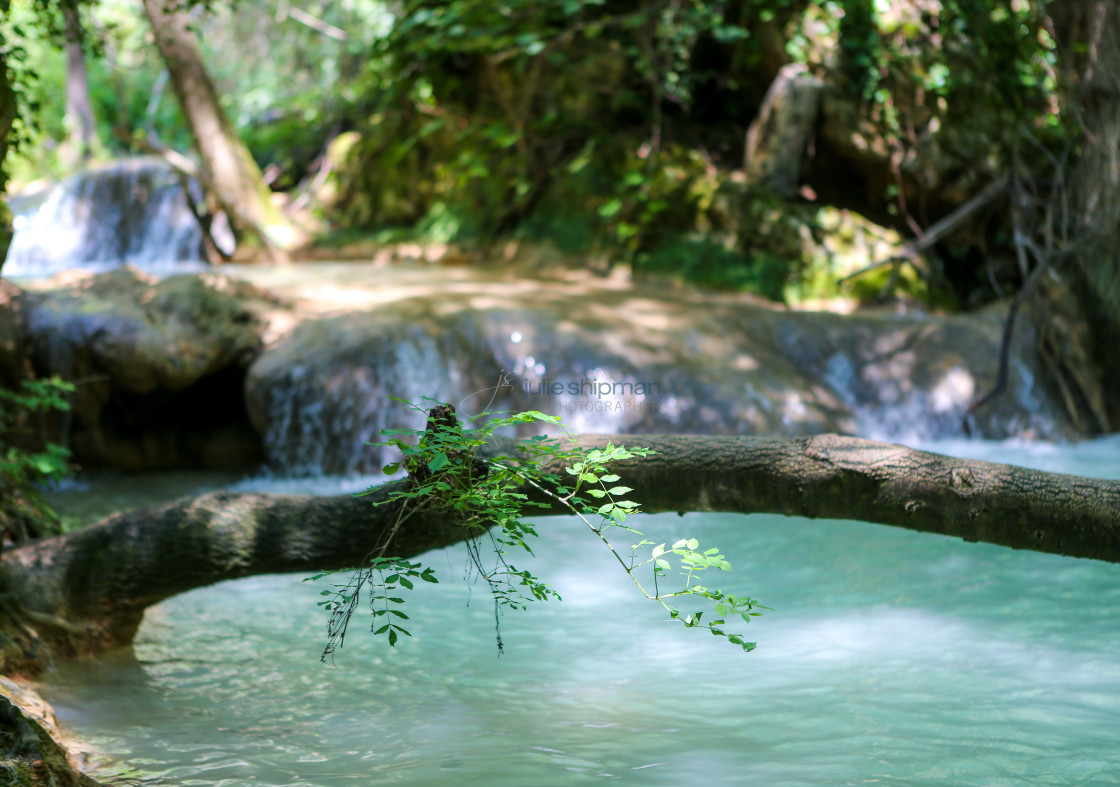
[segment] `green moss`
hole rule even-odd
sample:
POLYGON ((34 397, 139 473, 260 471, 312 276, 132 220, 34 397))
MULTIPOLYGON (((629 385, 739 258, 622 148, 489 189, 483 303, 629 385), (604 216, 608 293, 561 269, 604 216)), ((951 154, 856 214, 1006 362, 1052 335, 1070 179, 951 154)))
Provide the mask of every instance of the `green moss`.
POLYGON ((31 787, 35 785, 31 768, 24 761, 0 760, 0 787, 31 787))
POLYGON ((0 268, 1 270, 13 237, 12 216, 6 202, 0 197, 0 268))
POLYGON ((99 787, 97 782, 75 770, 69 762, 67 751, 51 735, 53 712, 45 702, 32 691, 9 680, 0 677, 0 752, 0 787, 99 787))

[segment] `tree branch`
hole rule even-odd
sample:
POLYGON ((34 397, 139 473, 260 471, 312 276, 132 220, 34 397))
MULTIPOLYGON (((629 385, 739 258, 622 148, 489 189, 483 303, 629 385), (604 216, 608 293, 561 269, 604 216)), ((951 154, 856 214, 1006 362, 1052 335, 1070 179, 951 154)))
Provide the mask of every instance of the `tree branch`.
MULTIPOLYGON (((777 514, 860 520, 1012 547, 1120 562, 1120 481, 1090 479, 950 457, 857 438, 829 435, 792 439, 728 436, 583 435, 576 439, 585 450, 611 443, 653 448, 657 455, 617 464, 617 470, 644 511, 712 511, 777 514)), ((81 531, 11 550, 3 555, 3 567, 13 592, 27 610, 60 618, 88 633, 85 639, 54 643, 59 655, 72 655, 129 643, 147 607, 172 595, 223 580, 263 573, 320 570, 360 565, 398 516, 395 505, 371 507, 372 499, 387 496, 392 484, 378 488, 370 499, 349 496, 317 498, 219 492, 116 515, 81 531)), ((400 528, 388 553, 405 558, 464 539, 469 532, 440 515, 421 511, 400 528)), ((493 456, 514 454, 514 441, 496 441, 489 448, 493 456)))
POLYGON ((982 191, 931 226, 920 235, 908 242, 900 253, 887 259, 874 263, 843 277, 838 280, 838 284, 879 268, 915 260, 917 256, 937 243, 957 229, 967 218, 1000 196, 1009 185, 1009 178, 1006 174, 998 177, 986 186, 982 191))

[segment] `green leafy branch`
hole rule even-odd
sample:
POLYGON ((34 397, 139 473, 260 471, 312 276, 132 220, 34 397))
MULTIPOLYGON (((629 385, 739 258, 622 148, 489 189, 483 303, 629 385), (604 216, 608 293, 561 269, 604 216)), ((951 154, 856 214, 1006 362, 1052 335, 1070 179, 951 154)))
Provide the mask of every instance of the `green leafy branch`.
POLYGON ((698 539, 680 539, 667 550, 664 543, 656 545, 645 539, 631 546, 629 559, 624 559, 606 534, 611 528, 619 528, 641 537, 642 532, 624 524, 628 517, 638 512, 639 503, 620 499, 633 490, 629 486, 613 485, 622 479, 608 469, 609 463, 653 455, 649 449, 629 449, 609 443, 603 448, 585 452, 577 445, 574 435, 563 429, 575 449, 553 455, 564 459, 577 458, 564 472, 575 478, 573 487, 559 485, 554 493, 528 477, 525 481, 569 509, 597 535, 645 597, 662 605, 673 620, 678 620, 688 627, 702 627, 749 652, 756 647, 756 643, 746 641, 741 634, 726 633, 727 617, 738 616, 746 623, 762 614, 756 610, 770 609, 747 597, 729 594, 694 583, 696 574, 707 569, 730 571, 731 565, 716 547, 700 553, 698 539), (714 604, 716 615, 703 622, 704 611, 682 613, 670 601, 683 597, 706 599, 714 604), (677 559, 684 581, 683 589, 665 592, 660 588, 661 580, 669 576, 672 566, 668 559, 671 554, 677 559), (648 590, 636 573, 645 566, 652 566, 653 591, 648 590), (638 561, 638 550, 652 545, 649 559, 638 561), (580 495, 585 493, 591 501, 580 495))
MULTIPOLYGON (((610 467, 614 463, 653 455, 649 449, 608 445, 585 451, 559 418, 533 410, 510 415, 485 413, 474 420, 480 427, 468 429, 459 424, 452 405, 438 404, 430 410, 424 430, 383 430, 387 440, 374 446, 395 448, 402 458, 383 469, 388 476, 407 471, 408 479, 373 505, 397 505, 397 514, 386 536, 371 554, 368 566, 351 571, 348 580, 320 593, 325 599, 318 603, 331 613, 323 659, 327 660, 344 641, 347 628, 365 590, 373 617, 371 631, 395 646, 401 635, 412 636, 405 626, 403 591, 413 589, 413 579, 438 583, 432 568, 388 555, 395 535, 406 520, 422 513, 446 516, 468 531, 466 543, 472 573, 486 585, 494 602, 497 648, 503 650, 499 618, 505 609, 524 609, 529 602, 561 598, 558 593, 534 574, 511 563, 515 553, 533 554, 530 540, 538 535, 533 525, 523 519, 530 508, 564 508, 577 516, 604 544, 644 596, 661 604, 671 617, 687 626, 704 628, 749 652, 756 646, 738 634, 725 632, 726 620, 735 615, 747 622, 763 608, 754 600, 708 588, 695 582, 698 573, 709 569, 730 570, 730 564, 717 548, 700 552, 697 539, 680 539, 670 548, 644 540, 632 546, 625 558, 608 537, 614 527, 641 536, 641 532, 625 523, 639 510, 639 503, 622 498, 632 491, 610 467), (497 431, 533 422, 546 423, 560 430, 571 447, 563 447, 559 438, 537 435, 517 444, 517 456, 483 456, 483 451, 497 431), (715 613, 704 620, 704 610, 681 612, 674 604, 683 598, 711 601, 715 613), (676 559, 684 586, 667 592, 660 588, 674 569, 668 558, 676 559), (652 572, 652 592, 637 575, 647 566, 652 572), (649 558, 638 560, 638 550, 651 547, 649 558)), ((340 572, 331 570, 309 578, 314 581, 340 572)), ((415 411, 426 412, 421 404, 403 402, 415 411)))

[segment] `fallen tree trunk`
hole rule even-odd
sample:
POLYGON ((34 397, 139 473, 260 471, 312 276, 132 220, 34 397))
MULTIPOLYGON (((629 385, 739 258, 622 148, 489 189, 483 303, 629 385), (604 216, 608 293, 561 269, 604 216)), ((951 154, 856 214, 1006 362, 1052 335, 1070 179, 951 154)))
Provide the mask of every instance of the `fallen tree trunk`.
MULTIPOLYGON (((869 521, 1013 547, 1120 562, 1120 481, 1098 480, 949 457, 861 439, 831 435, 792 439, 727 436, 585 436, 576 439, 586 449, 612 442, 652 448, 657 455, 616 465, 645 511, 713 511, 780 514, 869 521)), ((312 571, 360 565, 380 542, 397 517, 394 506, 370 507, 394 486, 386 485, 369 497, 302 497, 218 492, 161 506, 118 514, 78 532, 14 549, 2 556, 9 608, 20 609, 59 655, 76 655, 130 642, 145 608, 179 592, 229 579, 270 572, 312 571)), ((408 518, 388 553, 405 558, 462 540, 468 532, 445 517, 429 514, 408 518)), ((512 442, 493 444, 495 453, 512 453, 512 442)))

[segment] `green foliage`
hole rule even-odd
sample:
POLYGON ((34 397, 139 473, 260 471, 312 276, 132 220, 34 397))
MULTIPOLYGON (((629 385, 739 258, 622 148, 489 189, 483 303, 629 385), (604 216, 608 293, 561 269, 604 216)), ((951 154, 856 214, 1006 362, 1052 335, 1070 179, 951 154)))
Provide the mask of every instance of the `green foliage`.
MULTIPOLYGON (((927 184, 959 177, 963 187, 1007 166, 1006 136, 1025 122, 1045 145, 1065 136, 1069 120, 1045 1, 991 0, 886 3, 878 0, 654 0, 625 4, 599 0, 407 0, 394 6, 371 0, 293 6, 285 0, 242 0, 235 4, 192 2, 205 59, 236 128, 282 190, 300 182, 333 135, 345 129, 359 138, 346 155, 331 160, 336 201, 326 211, 341 229, 406 231, 433 241, 488 241, 504 236, 550 240, 566 251, 629 263, 638 272, 660 273, 678 259, 676 275, 699 284, 753 291, 779 300, 810 275, 803 256, 791 253, 790 222, 754 223, 713 208, 713 196, 727 190, 742 162, 742 137, 776 68, 790 58, 848 93, 873 157, 869 181, 882 192, 868 197, 878 221, 927 223, 923 205, 905 205, 898 183, 927 184)), ((185 150, 191 143, 170 89, 156 90, 164 76, 142 15, 131 0, 101 0, 81 7, 93 104, 101 143, 112 152, 131 150, 137 137, 152 131, 168 146, 185 150)), ((17 183, 60 172, 54 151, 64 136, 64 64, 57 2, 13 0, 0 32, 25 120, 23 157, 13 161, 17 183)))
POLYGON ((69 411, 68 394, 73 392, 74 386, 56 377, 42 380, 24 380, 20 391, 0 390, 0 524, 7 539, 17 542, 57 532, 60 519, 43 500, 34 487, 38 484, 62 478, 68 473, 69 450, 50 441, 40 448, 27 448, 28 437, 35 437, 33 425, 50 411, 69 411))
MULTIPOLYGON (((906 205, 901 192, 978 170, 1005 168, 1007 135, 1023 122, 1060 134, 1054 45, 1046 23, 1046 4, 1001 0, 950 0, 937 4, 864 0, 747 0, 741 3, 655 0, 623 6, 601 0, 558 0, 494 4, 476 0, 408 0, 367 72, 368 95, 383 97, 338 175, 338 219, 351 226, 437 228, 441 240, 489 240, 505 234, 552 241, 563 250, 632 264, 636 272, 661 272, 671 258, 681 260, 678 276, 697 283, 751 290, 774 299, 810 287, 803 280, 812 274, 803 254, 789 252, 797 218, 754 225, 747 214, 723 225, 713 214, 711 197, 727 187, 741 163, 743 129, 753 118, 768 81, 786 56, 847 93, 869 150, 863 172, 883 193, 853 196, 852 207, 914 227, 929 203, 906 205), (686 245, 696 243, 699 260, 680 254, 686 245)), ((798 206, 784 203, 775 209, 794 212, 798 206)))
POLYGON ((393 20, 387 4, 378 0, 294 4, 284 0, 240 0, 236 3, 215 3, 211 13, 200 16, 200 45, 229 117, 262 168, 270 164, 277 177, 272 187, 283 190, 296 186, 333 136, 367 116, 377 91, 365 76, 381 62, 380 43, 393 20))
MULTIPOLYGON (((709 569, 728 570, 732 567, 716 547, 701 551, 696 539, 683 538, 670 547, 643 540, 632 546, 625 558, 611 540, 616 531, 642 536, 629 519, 639 512, 639 503, 624 498, 632 491, 610 467, 614 463, 648 456, 653 452, 608 444, 602 449, 583 450, 557 417, 534 411, 506 415, 485 413, 477 417, 478 428, 463 428, 450 405, 439 404, 430 411, 426 430, 383 430, 389 440, 375 445, 399 449, 402 459, 383 468, 388 475, 407 471, 408 480, 398 483, 378 505, 396 505, 398 514, 388 534, 373 552, 368 566, 350 571, 348 580, 322 592, 321 606, 331 613, 323 658, 328 660, 343 643, 349 623, 365 590, 374 620, 370 629, 394 647, 401 635, 407 636, 404 591, 413 590, 414 580, 438 582, 432 568, 389 555, 395 534, 408 519, 421 514, 448 517, 467 531, 466 544, 475 576, 486 584, 494 601, 496 622, 505 609, 524 609, 529 602, 561 598, 549 585, 512 562, 517 554, 531 554, 536 528, 524 518, 531 509, 560 507, 574 513, 607 548, 645 596, 661 604, 672 618, 689 627, 704 628, 749 652, 756 645, 725 629, 729 616, 747 622, 763 608, 754 600, 707 588, 696 581, 698 574, 709 569), (572 447, 563 447, 560 439, 538 435, 518 444, 515 456, 483 456, 483 449, 497 432, 533 422, 547 424, 562 431, 572 447), (676 604, 708 601, 716 613, 703 620, 704 610, 682 612, 676 604), (683 578, 683 587, 672 591, 661 588, 675 573, 683 578), (638 576, 648 571, 650 591, 638 576), (651 546, 648 559, 637 556, 651 546)), ((499 625, 496 630, 499 654, 504 648, 499 625)), ((340 573, 332 570, 308 579, 317 580, 340 573)), ((426 410, 420 404, 408 403, 418 413, 426 410)))
MULTIPOLYGON (((1054 43, 1047 28, 1046 3, 1011 0, 948 0, 929 7, 917 2, 884 3, 873 0, 814 0, 825 11, 816 18, 832 26, 840 54, 839 70, 849 91, 863 99, 904 111, 916 98, 927 110, 946 109, 1006 109, 1018 118, 1032 112, 1044 113, 1056 86, 1054 79, 1054 43), (916 86, 922 95, 912 94, 916 86)), ((808 61, 808 53, 798 53, 808 61)))
POLYGON ((693 176, 658 164, 668 132, 664 104, 687 110, 693 98, 695 72, 690 66, 691 49, 702 36, 732 42, 746 37, 746 31, 725 21, 723 4, 691 1, 682 3, 655 1, 622 10, 601 0, 522 1, 497 5, 480 0, 406 1, 369 78, 386 96, 339 179, 339 205, 342 221, 379 225, 416 222, 436 206, 457 219, 458 232, 488 238, 524 225, 556 226, 547 216, 534 218, 546 192, 555 189, 584 196, 578 210, 598 225, 596 235, 615 255, 629 260, 636 251, 651 247, 672 206, 678 215, 688 211, 676 199, 690 190, 693 176))
MULTIPOLYGON (((376 44, 392 19, 380 0, 326 3, 303 10, 280 0, 242 0, 236 3, 187 2, 192 6, 205 6, 192 11, 204 60, 231 120, 262 166, 272 163, 278 172, 277 187, 289 187, 299 180, 333 133, 354 122, 356 112, 368 102, 357 84, 376 44), (330 36, 296 19, 300 18, 325 27, 330 36)), ((143 150, 136 141, 151 134, 163 145, 185 151, 193 144, 157 50, 151 45, 149 27, 139 4, 126 0, 79 1, 78 8, 83 22, 89 91, 100 142, 105 151, 116 155, 143 150)), ((12 163, 16 182, 65 174, 55 152, 65 136, 66 57, 59 4, 53 0, 12 0, 10 15, 0 13, 0 46, 10 47, 17 62, 14 71, 27 125, 22 155, 12 163)))
POLYGON ((635 267, 641 273, 665 275, 713 289, 753 292, 775 300, 782 300, 790 265, 788 261, 765 253, 749 257, 740 250, 728 248, 704 236, 678 236, 669 238, 641 257, 635 267))
POLYGON ((870 0, 845 0, 840 3, 843 13, 839 23, 839 43, 842 54, 841 69, 848 83, 849 89, 866 99, 872 98, 881 76, 883 67, 880 34, 875 22, 874 3, 870 0))
POLYGON ((5 0, 3 11, 0 15, 0 69, 4 70, 0 77, 0 131, 5 137, 0 145, 0 193, 6 191, 8 178, 11 171, 10 157, 22 147, 26 147, 38 108, 37 101, 30 87, 34 84, 34 73, 28 66, 29 52, 22 39, 26 20, 5 0))

